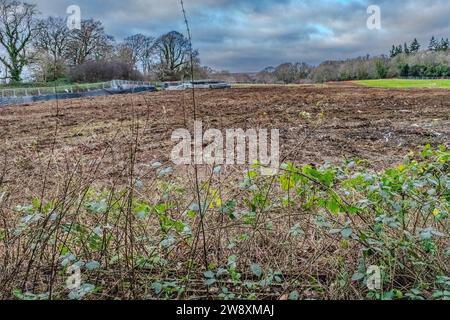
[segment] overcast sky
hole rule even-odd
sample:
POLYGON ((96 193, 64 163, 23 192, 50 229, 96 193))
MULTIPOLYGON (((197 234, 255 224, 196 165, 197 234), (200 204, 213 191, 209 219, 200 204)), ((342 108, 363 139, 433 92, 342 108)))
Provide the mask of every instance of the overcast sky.
MULTIPOLYGON (((295 62, 300 61, 316 64, 326 60, 349 58, 367 54, 376 55, 388 52, 392 44, 412 40, 415 36, 426 47, 432 35, 439 37, 450 37, 450 0, 185 0, 192 31, 194 47, 199 49, 202 63, 220 70, 224 69, 236 72, 244 72, 259 71, 265 67, 289 61, 295 62), (369 5, 378 5, 381 9, 382 30, 369 30, 366 25, 368 16, 367 9, 369 5)), ((66 9, 69 5, 79 5, 82 11, 82 18, 94 18, 102 21, 108 34, 120 40, 129 35, 139 33, 155 36, 173 30, 184 31, 182 16, 178 0, 27 0, 37 4, 43 15, 65 15, 66 9)))

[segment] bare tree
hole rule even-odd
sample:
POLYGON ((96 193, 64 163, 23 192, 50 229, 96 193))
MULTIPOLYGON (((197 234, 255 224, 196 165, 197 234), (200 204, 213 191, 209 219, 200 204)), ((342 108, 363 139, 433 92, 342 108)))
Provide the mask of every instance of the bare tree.
MULTIPOLYGON (((158 66, 159 72, 159 78, 163 80, 178 80, 183 74, 189 62, 189 41, 180 32, 172 31, 160 37, 156 42, 156 46, 160 61, 158 66)), ((194 56, 198 56, 197 51, 194 56)))
POLYGON ((275 69, 274 74, 278 81, 286 84, 295 82, 294 81, 296 76, 296 72, 295 67, 292 63, 285 63, 280 65, 275 69))
POLYGON ((42 19, 37 22, 38 27, 39 31, 33 41, 35 49, 39 51, 44 52, 50 55, 54 60, 58 60, 64 58, 67 49, 69 44, 70 36, 70 31, 66 24, 66 20, 60 17, 49 17, 46 19, 42 19))
POLYGON ((155 38, 143 35, 144 34, 137 34, 126 38, 125 41, 126 46, 132 50, 133 55, 133 59, 136 66, 140 64, 142 71, 146 74, 150 73, 150 69, 152 62, 152 58, 155 53, 155 38))
POLYGON ((269 66, 271 67, 267 67, 258 73, 256 75, 256 82, 261 83, 274 83, 276 82, 275 69, 273 66, 269 66))
POLYGON ((123 43, 119 43, 115 48, 115 59, 124 63, 133 69, 136 68, 136 57, 134 51, 127 45, 123 43))
POLYGON ((33 50, 32 60, 30 63, 32 72, 35 79, 44 82, 57 79, 64 76, 67 70, 66 56, 70 38, 70 31, 66 24, 66 20, 60 17, 48 17, 48 18, 37 20, 38 31, 33 38, 33 50))
POLYGON ((284 63, 275 68, 269 69, 262 73, 260 76, 265 76, 270 80, 270 76, 274 77, 277 82, 281 82, 286 84, 291 83, 300 83, 306 80, 311 72, 313 68, 305 63, 284 63))
POLYGON ((0 60, 4 65, 9 73, 9 78, 14 82, 20 82, 22 73, 24 68, 28 62, 27 51, 29 43, 30 44, 37 29, 35 21, 35 17, 37 13, 36 5, 33 5, 17 1, 5 0, 0 0, 0 43, 6 51, 6 56, 0 56, 0 60))
POLYGON ((80 65, 90 59, 96 60, 103 59, 112 49, 111 41, 113 41, 112 37, 107 35, 101 22, 90 19, 91 20, 83 20, 81 26, 81 30, 72 30, 68 46, 67 55, 73 65, 80 65))

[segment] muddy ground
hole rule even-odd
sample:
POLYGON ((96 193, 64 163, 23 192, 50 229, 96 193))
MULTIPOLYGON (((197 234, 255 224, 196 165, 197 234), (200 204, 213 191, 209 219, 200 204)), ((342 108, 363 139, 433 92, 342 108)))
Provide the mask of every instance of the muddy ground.
MULTIPOLYGON (((328 85, 324 86, 243 88, 213 91, 197 91, 196 96, 196 113, 199 120, 203 120, 205 127, 221 129, 242 128, 254 128, 279 129, 283 158, 302 163, 320 163, 348 158, 367 159, 376 170, 399 163, 405 154, 412 150, 417 150, 429 143, 433 145, 450 144, 450 91, 440 90, 394 90, 374 89, 350 85, 328 85)), ((0 193, 5 189, 15 193, 16 200, 37 196, 53 187, 62 188, 57 182, 69 179, 74 171, 90 179, 95 174, 96 183, 107 184, 124 174, 131 155, 130 147, 136 140, 136 128, 138 133, 137 164, 134 175, 138 175, 144 180, 152 171, 151 164, 156 161, 167 163, 174 144, 170 139, 173 129, 192 127, 193 110, 191 92, 173 92, 163 92, 46 102, 23 106, 0 107, 0 193), (48 185, 42 190, 43 181, 48 185)))

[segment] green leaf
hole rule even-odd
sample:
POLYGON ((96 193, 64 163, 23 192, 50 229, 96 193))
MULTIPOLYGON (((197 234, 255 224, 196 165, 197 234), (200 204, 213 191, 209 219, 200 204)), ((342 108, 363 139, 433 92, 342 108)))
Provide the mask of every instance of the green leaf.
POLYGON ((283 276, 282 272, 278 271, 273 272, 270 268, 269 273, 269 278, 273 279, 278 283, 284 282, 283 281, 283 276))
POLYGON ((421 157, 424 158, 428 157, 428 156, 432 155, 431 145, 429 144, 427 144, 424 148, 422 152, 421 153, 421 157))
POLYGON ((97 261, 93 261, 95 260, 89 262, 85 264, 86 268, 86 269, 90 271, 100 268, 101 264, 97 261))
POLYGON ((80 288, 73 290, 69 293, 68 298, 71 300, 81 300, 87 295, 95 290, 95 285, 86 283, 84 284, 82 284, 80 288))
POLYGON ((219 268, 217 271, 217 277, 219 278, 229 273, 228 272, 227 270, 223 268, 219 268))
POLYGON ((30 292, 21 293, 23 292, 19 289, 14 289, 12 292, 15 297, 20 300, 28 301, 43 300, 48 300, 49 298, 49 293, 38 294, 28 293, 30 292))
POLYGON ((356 273, 352 276, 352 280, 355 281, 361 281, 365 278, 365 274, 358 272, 356 273))
POLYGON ((265 279, 264 279, 259 282, 259 286, 262 288, 266 288, 272 284, 273 280, 271 278, 267 278, 265 279))
POLYGON ((252 264, 250 267, 251 270, 254 275, 259 278, 262 276, 262 269, 260 265, 256 264, 252 264))
POLYGON ((253 179, 257 177, 258 177, 258 173, 255 171, 249 171, 247 175, 249 179, 253 179))
POLYGON ((299 293, 298 291, 294 291, 292 292, 291 292, 289 296, 289 300, 291 300, 295 301, 299 300, 299 293))
POLYGON ((198 203, 193 203, 189 208, 190 211, 198 212, 200 211, 200 207, 199 207, 198 203))
POLYGON ((155 292, 155 293, 159 295, 162 292, 163 288, 162 284, 158 282, 154 282, 153 284, 152 282, 152 287, 155 292))
POLYGON ((94 214, 102 214, 106 212, 107 210, 107 203, 104 199, 99 202, 92 202, 87 205, 87 210, 94 214))
POLYGON ((138 189, 142 189, 144 186, 143 182, 139 179, 136 179, 135 183, 135 187, 138 189))
POLYGON ((294 237, 302 235, 304 235, 304 232, 300 226, 299 222, 298 224, 297 224, 290 229, 289 234, 289 235, 294 237))
POLYGON ((236 255, 233 255, 228 258, 228 267, 232 269, 236 269, 236 265, 237 257, 236 255))
POLYGON ((192 210, 190 210, 187 212, 187 216, 192 219, 193 219, 197 216, 197 212, 192 210))
POLYGON ((172 167, 167 167, 167 168, 160 170, 158 174, 158 177, 161 177, 159 178, 172 174, 174 171, 172 167))
POLYGON ((348 227, 344 228, 341 232, 342 237, 344 237, 346 239, 350 238, 350 237, 353 233, 353 232, 352 228, 348 227))
POLYGON ((158 169, 163 166, 162 165, 160 162, 159 162, 155 162, 151 165, 153 169, 158 169))
POLYGON ((40 208, 41 204, 41 200, 38 198, 33 198, 32 203, 32 204, 34 208, 34 209, 38 210, 40 208))
POLYGON ((207 279, 205 280, 205 284, 208 286, 210 286, 216 283, 217 280, 212 278, 211 279, 207 279))
POLYGON ((61 266, 66 267, 70 265, 70 263, 74 262, 76 259, 75 255, 72 254, 72 253, 68 253, 65 255, 60 257, 61 262, 61 266))
POLYGON ((162 241, 161 242, 161 246, 165 248, 167 248, 175 244, 177 241, 173 235, 169 235, 167 238, 162 241))
POLYGON ((450 247, 448 247, 445 251, 445 255, 448 256, 450 256, 450 247))
POLYGON ((340 213, 340 206, 336 199, 333 196, 332 198, 328 200, 326 206, 329 211, 333 214, 336 215, 340 213))
POLYGON ((422 230, 421 230, 419 235, 422 240, 429 240, 433 238, 433 236, 438 237, 443 237, 446 235, 432 228, 427 228, 422 230))

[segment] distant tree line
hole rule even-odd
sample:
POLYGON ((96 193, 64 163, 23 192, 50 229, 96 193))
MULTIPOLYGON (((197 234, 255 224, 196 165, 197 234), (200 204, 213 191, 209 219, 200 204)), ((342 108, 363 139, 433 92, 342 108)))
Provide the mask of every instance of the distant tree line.
POLYGON ((342 61, 329 61, 321 64, 315 68, 311 74, 311 80, 318 82, 328 81, 377 79, 401 77, 428 78, 437 78, 450 77, 450 55, 449 40, 444 38, 437 40, 433 35, 427 48, 421 50, 422 46, 416 38, 410 43, 405 43, 402 45, 393 45, 388 56, 384 55, 377 57, 372 57, 368 56, 342 61))
POLYGON ((416 38, 410 43, 405 43, 402 45, 393 45, 388 55, 384 55, 376 57, 365 56, 341 61, 326 61, 317 66, 310 66, 300 63, 294 64, 286 63, 274 68, 270 67, 265 69, 256 75, 253 79, 254 82, 271 83, 300 83, 309 81, 314 82, 339 81, 403 77, 426 78, 437 78, 450 77, 450 53, 449 40, 443 38, 439 41, 433 36, 429 44, 425 49, 421 50, 422 46, 416 38), (303 71, 297 72, 298 68, 303 71))
POLYGON ((379 79, 401 77, 428 78, 435 78, 450 77, 450 56, 449 39, 444 39, 438 40, 434 37, 431 38, 429 46, 424 49, 417 39, 402 45, 393 45, 388 55, 383 55, 375 57, 365 56, 351 59, 336 61, 326 61, 316 66, 312 66, 304 63, 284 63, 276 67, 268 67, 257 73, 251 76, 245 77, 239 74, 239 78, 227 75, 223 72, 219 74, 230 81, 236 81, 260 83, 285 83, 283 84, 294 83, 340 81, 372 79, 379 79))
POLYGON ((260 72, 255 76, 256 82, 265 83, 300 83, 309 77, 313 69, 313 67, 305 63, 284 63, 276 67, 269 67, 260 72))

